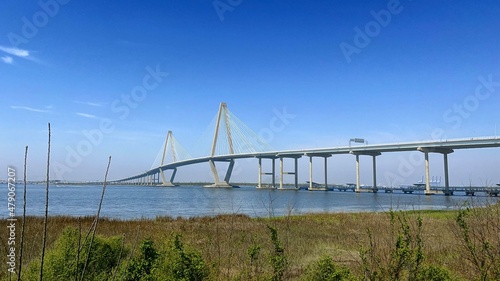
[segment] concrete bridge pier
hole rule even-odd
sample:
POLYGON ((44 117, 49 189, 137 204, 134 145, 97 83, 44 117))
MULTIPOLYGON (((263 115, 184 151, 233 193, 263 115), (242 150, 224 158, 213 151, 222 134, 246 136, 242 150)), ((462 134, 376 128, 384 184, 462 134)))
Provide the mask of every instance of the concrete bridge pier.
POLYGON ((216 167, 215 162, 212 158, 211 160, 209 160, 210 167, 214 178, 214 183, 215 184, 203 186, 206 187, 233 187, 229 183, 233 168, 234 168, 234 159, 219 159, 216 161, 225 162, 229 162, 229 166, 228 166, 224 180, 221 181, 216 167))
POLYGON ((285 189, 284 186, 284 175, 294 175, 294 189, 299 189, 298 182, 298 159, 302 157, 302 155, 290 154, 286 155, 283 154, 279 155, 278 156, 280 160, 280 184, 278 189, 285 189), (284 170, 284 166, 283 159, 286 158, 293 158, 294 160, 294 171, 292 172, 285 172, 284 170))
POLYGON ((275 159, 278 157, 258 157, 259 162, 258 167, 258 183, 257 188, 266 188, 266 187, 262 185, 262 175, 271 175, 272 179, 271 187, 270 185, 269 188, 276 188, 275 179, 275 165, 275 159), (262 172, 262 159, 270 159, 272 162, 272 171, 270 172, 262 172))
POLYGON ((324 159, 324 190, 328 190, 328 175, 327 177, 328 168, 327 163, 328 165, 328 158, 332 156, 332 154, 324 153, 307 153, 306 156, 309 156, 309 188, 307 189, 311 190, 318 189, 313 187, 313 157, 323 157, 324 159))
POLYGON ((173 168, 172 170, 172 174, 169 180, 167 181, 164 173, 162 169, 159 169, 159 174, 160 174, 162 179, 162 183, 161 186, 171 187, 175 187, 176 185, 173 183, 177 172, 177 168, 173 168))
POLYGON ((355 192, 359 193, 360 191, 361 193, 360 181, 359 160, 359 156, 361 155, 365 155, 372 156, 373 158, 373 191, 374 193, 378 192, 377 186, 376 167, 376 156, 378 156, 382 154, 379 152, 364 151, 360 152, 355 152, 351 151, 350 153, 355 155, 356 157, 356 187, 355 192))
POLYGON ((377 183, 376 166, 376 155, 372 155, 373 161, 372 165, 373 167, 373 192, 376 193, 378 192, 377 183))
POLYGON ((435 193, 430 191, 430 180, 429 157, 429 153, 439 153, 443 154, 444 160, 445 187, 444 192, 445 195, 452 195, 453 191, 450 190, 449 185, 448 161, 447 155, 454 152, 453 149, 443 148, 432 148, 418 147, 417 150, 425 154, 425 184, 426 186, 425 195, 431 195, 435 193))

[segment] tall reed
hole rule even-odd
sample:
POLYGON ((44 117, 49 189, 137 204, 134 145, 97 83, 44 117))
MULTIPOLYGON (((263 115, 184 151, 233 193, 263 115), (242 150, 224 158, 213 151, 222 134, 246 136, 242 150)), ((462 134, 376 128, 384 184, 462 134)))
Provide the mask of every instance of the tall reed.
POLYGON ((19 263, 19 267, 17 279, 21 281, 22 264, 23 256, 24 236, 25 230, 26 208, 26 193, 27 187, 26 189, 27 183, 27 162, 28 146, 25 147, 24 163, 23 182, 24 186, 23 197, 23 216, 22 220, 21 239, 20 244, 19 263))
POLYGON ((81 276, 81 280, 83 280, 86 269, 87 266, 90 260, 91 255, 91 251, 97 227, 99 220, 100 213, 104 196, 107 184, 107 178, 110 165, 111 161, 111 156, 109 156, 107 167, 104 179, 103 187, 98 209, 95 220, 95 224, 93 226, 92 234, 91 239, 89 244, 89 248, 86 261, 82 270, 81 276))
POLYGON ((43 279, 43 271, 44 263, 45 251, 47 239, 47 228, 48 220, 49 188, 49 183, 50 161, 50 152, 51 136, 51 132, 50 123, 48 123, 48 152, 46 170, 47 170, 46 177, 46 186, 45 207, 45 211, 44 222, 43 235, 42 250, 41 259, 40 272, 40 276, 39 280, 42 281, 43 279))

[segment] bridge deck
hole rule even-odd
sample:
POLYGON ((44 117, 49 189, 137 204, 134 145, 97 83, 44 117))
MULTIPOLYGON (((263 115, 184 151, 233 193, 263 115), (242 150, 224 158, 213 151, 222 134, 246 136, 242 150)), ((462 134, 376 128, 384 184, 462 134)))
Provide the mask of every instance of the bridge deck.
POLYGON ((399 143, 372 145, 352 146, 310 149, 275 151, 266 152, 233 154, 214 156, 209 156, 174 162, 150 170, 133 176, 114 181, 119 182, 128 181, 145 177, 155 174, 168 169, 172 169, 193 164, 208 162, 209 160, 218 161, 224 161, 247 158, 265 158, 294 157, 300 157, 310 155, 348 154, 366 154, 370 155, 379 153, 392 152, 417 151, 421 149, 426 149, 430 152, 446 149, 447 150, 461 149, 482 148, 500 147, 500 138, 496 137, 480 138, 458 139, 439 141, 427 141, 399 143))

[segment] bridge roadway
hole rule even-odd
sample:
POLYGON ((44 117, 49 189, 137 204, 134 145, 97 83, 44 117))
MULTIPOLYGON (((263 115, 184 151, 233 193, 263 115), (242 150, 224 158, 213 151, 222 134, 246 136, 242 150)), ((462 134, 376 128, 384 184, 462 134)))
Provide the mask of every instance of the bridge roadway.
MULTIPOLYGON (((138 181, 151 182, 160 180, 160 175, 162 176, 164 185, 171 185, 175 176, 177 168, 190 165, 207 162, 230 162, 226 176, 222 186, 228 186, 234 160, 248 158, 259 158, 259 188, 261 185, 261 177, 263 174, 268 175, 272 175, 272 187, 275 187, 275 159, 280 159, 280 188, 283 188, 283 175, 288 174, 295 175, 295 187, 298 188, 297 175, 297 159, 304 156, 310 158, 310 184, 312 189, 312 157, 324 157, 325 161, 325 171, 327 170, 327 158, 336 154, 352 154, 356 156, 356 192, 362 191, 359 180, 359 155, 373 156, 373 186, 376 186, 376 157, 383 153, 392 152, 419 151, 425 154, 426 194, 433 194, 430 189, 429 161, 428 156, 429 153, 439 153, 444 155, 445 181, 445 189, 449 188, 447 155, 457 149, 487 148, 500 147, 500 137, 483 137, 481 138, 455 139, 435 141, 426 141, 383 144, 350 146, 325 148, 273 151, 222 155, 201 157, 169 163, 161 166, 133 176, 113 181, 115 183, 122 183, 138 181), (295 159, 295 172, 283 172, 283 158, 291 158, 295 159), (271 173, 262 173, 261 166, 262 159, 271 159, 273 170, 271 173), (169 170, 173 170, 170 182, 166 181, 162 171, 169 170)), ((327 180, 325 172, 325 186, 328 186, 327 180)))

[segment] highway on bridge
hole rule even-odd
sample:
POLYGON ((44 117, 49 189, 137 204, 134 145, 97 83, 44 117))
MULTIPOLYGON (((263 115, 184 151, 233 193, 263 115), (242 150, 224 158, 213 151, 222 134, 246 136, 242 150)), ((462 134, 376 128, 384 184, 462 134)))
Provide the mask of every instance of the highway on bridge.
MULTIPOLYGON (((174 170, 180 167, 185 166, 213 161, 232 162, 237 159, 250 158, 269 159, 275 159, 309 157, 329 157, 336 154, 352 154, 357 156, 362 155, 369 155, 375 157, 383 153, 392 152, 417 151, 425 153, 426 157, 426 177, 428 182, 428 153, 440 153, 446 156, 455 150, 460 149, 487 148, 500 147, 500 138, 493 137, 487 138, 478 138, 456 139, 433 141, 425 141, 398 143, 367 145, 346 146, 342 147, 323 148, 258 152, 222 155, 201 157, 169 163, 133 176, 114 181, 115 182, 126 182, 148 177, 155 174, 160 174, 164 171, 170 169, 174 170)), ((358 180, 357 183, 359 189, 359 171, 357 175, 358 180)), ((359 159, 357 159, 357 169, 359 170, 359 159)), ((447 167, 445 169, 446 173, 445 177, 447 183, 447 167)), ((445 158, 445 165, 447 166, 447 157, 445 158)))

